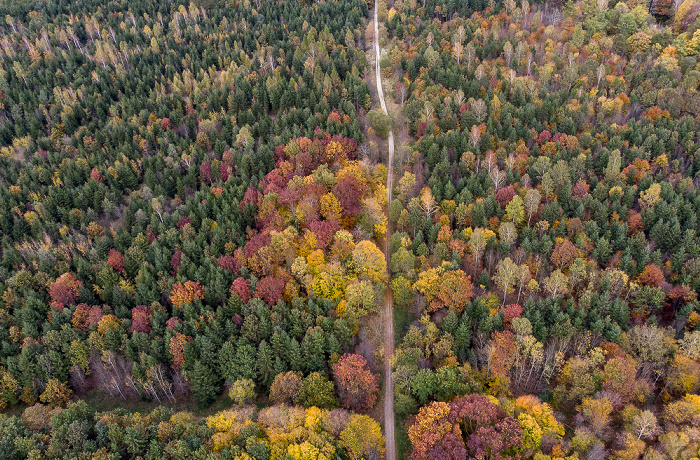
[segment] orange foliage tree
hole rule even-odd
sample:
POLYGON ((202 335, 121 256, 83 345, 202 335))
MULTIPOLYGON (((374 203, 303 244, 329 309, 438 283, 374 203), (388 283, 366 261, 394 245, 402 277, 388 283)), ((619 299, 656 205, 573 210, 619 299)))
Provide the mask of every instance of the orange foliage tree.
POLYGON ((373 407, 376 402, 377 396, 379 389, 376 376, 372 374, 364 357, 356 354, 344 354, 333 366, 334 377, 338 390, 342 407, 350 409, 357 410, 373 407))
POLYGON ((172 367, 176 369, 180 367, 184 363, 185 351, 185 346, 193 339, 183 334, 178 332, 170 339, 169 350, 172 356, 172 367))
POLYGON ((640 275, 638 276, 637 280, 641 285, 658 287, 665 281, 663 273, 657 265, 653 264, 648 264, 644 269, 640 275))
POLYGON ((204 299, 204 292, 203 288, 199 282, 187 281, 185 283, 177 282, 173 285, 169 298, 173 305, 178 308, 182 308, 183 305, 191 303, 196 299, 204 299))

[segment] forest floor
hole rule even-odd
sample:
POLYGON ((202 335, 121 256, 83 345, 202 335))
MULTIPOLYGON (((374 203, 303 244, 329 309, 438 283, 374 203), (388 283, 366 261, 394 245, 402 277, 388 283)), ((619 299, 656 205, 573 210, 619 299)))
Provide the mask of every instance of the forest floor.
MULTIPOLYGON (((394 397, 391 360, 394 353, 393 300, 393 294, 389 283, 387 283, 383 316, 384 322, 384 394, 384 422, 386 445, 385 460, 396 460, 395 426, 394 407, 394 397)), ((377 93, 383 113, 388 114, 383 92, 381 77, 378 17, 378 0, 375 0, 374 11, 375 74, 377 81, 377 93)), ((394 148, 393 129, 388 135, 387 184, 387 209, 391 202, 393 186, 393 164, 394 148)), ((384 251, 387 267, 387 271, 390 264, 389 243, 391 235, 391 222, 387 223, 387 233, 385 237, 384 251)))

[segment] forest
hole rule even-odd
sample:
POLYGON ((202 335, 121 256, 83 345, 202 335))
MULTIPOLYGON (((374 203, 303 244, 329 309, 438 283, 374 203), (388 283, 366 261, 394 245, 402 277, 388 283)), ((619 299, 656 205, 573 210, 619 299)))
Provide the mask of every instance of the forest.
POLYGON ((392 0, 378 2, 379 36, 374 35, 374 1, 216 0, 17 0, 0 2, 0 448, 3 458, 321 460, 391 459, 384 401, 393 399, 398 459, 691 459, 700 457, 700 179, 700 63, 700 2, 586 0, 559 2, 392 0), (394 353, 385 352, 385 302, 393 302, 394 353), (387 95, 388 116, 379 110, 377 78, 387 95), (384 365, 390 366, 393 395, 382 385, 384 365), (390 131, 397 150, 390 165, 386 154, 390 131))

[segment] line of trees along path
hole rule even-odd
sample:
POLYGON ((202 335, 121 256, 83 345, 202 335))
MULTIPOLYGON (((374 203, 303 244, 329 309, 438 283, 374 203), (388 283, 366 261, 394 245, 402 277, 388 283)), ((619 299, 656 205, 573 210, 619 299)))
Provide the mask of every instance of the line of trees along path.
MULTIPOLYGON (((385 460, 396 460, 394 401, 394 396, 391 361, 394 351, 393 310, 393 293, 388 282, 385 293, 384 319, 385 323, 384 328, 385 337, 384 348, 384 384, 385 391, 384 406, 384 418, 386 446, 385 460)), ((378 0, 375 0, 374 11, 375 74, 377 81, 376 83, 379 101, 383 112, 388 115, 381 80, 378 17, 378 0)), ((387 208, 391 204, 393 185, 393 163, 394 147, 393 130, 390 130, 388 138, 387 181, 387 208)), ((384 251, 387 267, 390 266, 389 242, 391 237, 391 222, 388 222, 387 233, 385 237, 384 251)))

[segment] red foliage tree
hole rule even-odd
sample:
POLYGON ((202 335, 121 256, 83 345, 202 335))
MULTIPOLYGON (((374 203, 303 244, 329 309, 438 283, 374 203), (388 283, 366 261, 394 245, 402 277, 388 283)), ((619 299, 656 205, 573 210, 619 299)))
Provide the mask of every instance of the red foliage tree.
POLYGON ((567 135, 563 133, 558 132, 552 136, 551 141, 555 143, 562 143, 566 141, 566 139, 567 135))
POLYGON ((102 308, 99 306, 95 305, 90 308, 87 318, 87 325, 88 329, 93 325, 97 326, 103 318, 104 314, 102 308))
POLYGON ((664 283, 665 279, 662 271, 657 265, 653 264, 648 264, 644 269, 637 279, 638 283, 645 286, 650 286, 657 287, 664 283))
POLYGON ((332 122, 341 123, 342 121, 342 116, 338 110, 334 108, 329 114, 328 119, 327 117, 327 122, 332 122))
POLYGON ((211 185, 211 163, 208 159, 200 165, 200 174, 202 182, 208 184, 206 185, 211 185))
POLYGON ((512 199, 516 194, 513 185, 511 185, 502 188, 496 193, 495 198, 502 208, 505 208, 512 199))
POLYGON ((108 265, 117 272, 122 273, 124 269, 124 258, 122 254, 118 251, 114 249, 111 249, 108 255, 107 262, 108 265))
POLYGON ((75 303, 78 298, 80 293, 80 288, 84 285, 73 274, 68 272, 61 275, 50 285, 49 292, 52 301, 52 305, 61 308, 75 303))
POLYGON ((325 221, 314 221, 309 226, 309 228, 316 236, 317 243, 315 247, 324 251, 329 246, 339 228, 337 222, 325 221))
POLYGON ((628 214, 627 224, 628 226, 628 235, 631 235, 643 230, 644 228, 642 219, 641 214, 631 209, 628 214))
POLYGON ((572 190, 572 196, 579 198, 580 198, 590 193, 590 189, 588 184, 586 181, 580 180, 574 186, 572 190))
POLYGON ((302 151, 295 157, 296 172, 302 175, 308 175, 313 169, 317 164, 314 159, 310 152, 306 151, 302 151))
POLYGON ((191 220, 188 216, 184 216, 180 218, 176 224, 176 226, 178 229, 182 229, 186 224, 191 224, 191 220))
POLYGON ((518 450, 523 446, 523 436, 522 429, 518 421, 510 417, 498 421, 492 426, 482 426, 473 434, 469 438, 467 445, 469 452, 468 458, 473 459, 484 459, 501 460, 517 458, 518 450))
POLYGON ((470 434, 476 432, 479 427, 489 426, 505 416, 505 412, 502 406, 493 404, 489 398, 485 396, 477 394, 471 394, 459 398, 453 401, 450 405, 450 419, 459 425, 465 434, 470 434))
POLYGON ((271 306, 275 305, 278 301, 282 300, 285 286, 285 282, 277 277, 270 276, 263 278, 256 284, 255 296, 263 300, 267 305, 271 306))
POLYGON ((150 333, 151 329, 150 319, 151 315, 151 311, 150 307, 144 305, 140 305, 132 309, 132 323, 130 328, 130 332, 138 332, 148 334, 150 333))
POLYGON ((300 190, 298 189, 290 189, 286 188, 280 192, 277 200, 279 204, 284 205, 287 209, 291 211, 295 209, 295 206, 301 195, 300 190))
POLYGON ((99 182, 104 182, 104 180, 102 176, 100 171, 96 168, 93 168, 91 171, 90 175, 90 179, 99 182))
POLYGON ((181 260, 183 253, 183 252, 179 250, 175 252, 171 258, 170 262, 172 269, 171 273, 174 277, 176 275, 178 271, 181 264, 181 260))
POLYGON ((685 305, 693 301, 696 296, 695 291, 686 284, 672 287, 668 293, 665 301, 663 313, 664 319, 670 322, 675 318, 676 312, 685 305))
POLYGON ((222 182, 226 182, 233 171, 233 165, 229 162, 224 161, 220 164, 219 168, 220 172, 220 175, 222 182))
POLYGON ((502 307, 500 309, 504 316, 503 321, 504 326, 508 328, 510 327, 513 319, 517 317, 522 317, 522 306, 515 304, 510 304, 502 307))
POLYGON ((419 122, 417 127, 416 136, 415 134, 416 139, 419 139, 424 136, 425 132, 427 128, 427 123, 422 121, 420 122, 419 122))
POLYGON ((258 189, 253 187, 248 187, 240 204, 242 210, 246 206, 252 204, 256 206, 261 198, 262 200, 262 195, 258 189))
POLYGON ((562 241, 557 243, 553 252, 550 258, 551 262, 559 269, 562 269, 570 265, 578 255, 577 249, 569 239, 565 239, 562 241))
POLYGON ((342 208, 342 216, 346 218, 351 218, 356 216, 362 209, 362 205, 361 198, 364 192, 364 187, 355 180, 351 175, 347 175, 342 179, 333 187, 332 192, 338 200, 342 208))
POLYGON ((264 194, 275 193, 279 193, 284 190, 287 186, 288 180, 285 173, 279 168, 276 168, 266 175, 265 178, 263 192, 264 194))
POLYGON ((251 294, 249 284, 247 280, 239 276, 232 284, 230 288, 230 292, 238 296, 238 297, 243 303, 247 303, 251 299, 251 294))
POLYGON ((450 412, 449 419, 458 425, 467 442, 468 454, 461 458, 478 459, 486 458, 497 459, 512 458, 522 446, 523 434, 519 422, 511 417, 507 417, 502 406, 492 403, 488 397, 476 394, 472 394, 457 399, 450 404, 450 412))
POLYGON ((231 272, 235 275, 240 274, 241 265, 235 257, 222 255, 218 258, 217 263, 218 267, 231 272))
MULTIPOLYGON (((416 416, 412 419, 408 429, 408 434, 412 447, 411 460, 432 460, 432 455, 445 450, 445 440, 453 452, 460 452, 464 448, 460 428, 450 416, 450 408, 446 403, 435 401, 421 408, 416 416)), ((462 456, 456 458, 466 458, 462 456)))
POLYGON ((356 411, 373 407, 376 401, 379 390, 378 384, 376 376, 372 374, 365 358, 360 355, 354 354, 344 354, 333 366, 333 373, 342 407, 356 411))
POLYGON ((177 317, 171 317, 166 321, 166 325, 167 329, 172 330, 173 330, 177 329, 179 325, 183 323, 183 320, 177 317))
POLYGON ((270 244, 271 238, 269 232, 263 232, 255 235, 249 240, 243 249, 243 254, 246 259, 249 259, 258 252, 259 249, 270 244))
POLYGON ((240 314, 236 313, 235 313, 231 319, 232 323, 236 325, 236 326, 240 328, 243 324, 244 323, 244 319, 240 314))
POLYGON ((448 433, 432 446, 427 452, 427 458, 433 460, 461 460, 466 458, 467 451, 463 439, 457 434, 451 432, 448 433))

